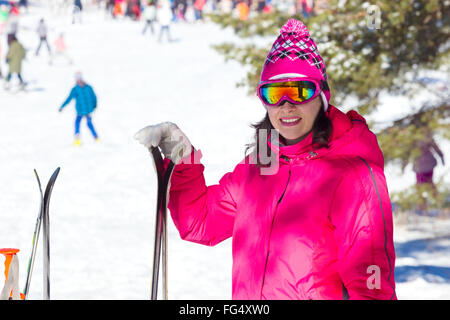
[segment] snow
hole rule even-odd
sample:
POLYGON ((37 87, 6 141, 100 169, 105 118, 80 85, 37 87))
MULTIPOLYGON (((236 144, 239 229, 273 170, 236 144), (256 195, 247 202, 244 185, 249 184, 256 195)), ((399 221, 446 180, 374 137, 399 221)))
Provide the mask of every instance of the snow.
MULTIPOLYGON (((238 89, 234 84, 244 77, 242 66, 232 62, 224 63, 224 58, 212 49, 211 45, 236 39, 231 32, 208 23, 172 25, 173 43, 157 42, 157 35, 140 34, 144 24, 125 20, 113 21, 94 11, 84 13, 83 24, 72 24, 68 11, 56 14, 44 8, 31 7, 29 13, 22 15, 18 37, 29 52, 23 67, 23 77, 30 82, 29 92, 8 93, 0 87, 0 105, 3 113, 0 119, 0 195, 0 247, 19 247, 21 289, 25 283, 27 265, 39 204, 39 194, 33 171, 36 167, 44 186, 57 166, 62 168, 54 188, 50 208, 51 256, 51 299, 148 299, 150 295, 156 189, 156 178, 149 153, 133 139, 134 132, 145 126, 168 120, 177 123, 196 147, 202 150, 206 184, 215 184, 243 158, 246 143, 250 142, 253 133, 249 125, 264 117, 264 110, 255 97, 247 96, 245 88, 238 89), (61 113, 56 112, 74 84, 74 72, 81 70, 98 95, 99 107, 92 119, 100 137, 100 143, 94 142, 83 121, 81 127, 83 146, 72 147, 74 110, 73 102, 61 113), (34 31, 41 16, 45 16, 50 28, 50 45, 60 32, 64 32, 69 55, 74 59, 74 65, 66 65, 62 60, 49 67, 46 47, 41 48, 41 56, 33 56, 38 40, 34 31)), ((437 237, 432 228, 422 229, 395 228, 397 253, 397 291, 399 299, 450 299, 450 242, 448 221, 444 221, 437 237)), ((231 299, 231 239, 212 248, 182 241, 171 221, 169 225, 169 299, 231 299)), ((38 249, 29 299, 42 299, 42 241, 38 249)), ((3 55, 7 45, 2 41, 3 55)), ((394 176, 389 182, 400 180, 394 176)))
POLYGON ((408 225, 396 225, 394 233, 396 253, 397 256, 395 273, 397 289, 396 289, 399 299, 411 299, 416 300, 427 299, 449 299, 450 289, 449 278, 450 280, 450 266, 449 262, 450 252, 450 238, 449 236, 450 224, 448 220, 432 219, 421 216, 419 220, 408 225))

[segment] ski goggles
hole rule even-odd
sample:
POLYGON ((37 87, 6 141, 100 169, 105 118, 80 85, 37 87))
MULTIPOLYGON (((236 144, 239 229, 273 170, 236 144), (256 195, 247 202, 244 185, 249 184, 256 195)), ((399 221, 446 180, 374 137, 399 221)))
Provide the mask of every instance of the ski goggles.
POLYGON ((328 87, 326 81, 318 81, 314 79, 306 78, 294 78, 292 79, 283 79, 283 81, 278 80, 261 81, 257 88, 257 95, 264 104, 270 106, 280 106, 285 100, 293 104, 303 104, 319 96, 322 91, 328 87))

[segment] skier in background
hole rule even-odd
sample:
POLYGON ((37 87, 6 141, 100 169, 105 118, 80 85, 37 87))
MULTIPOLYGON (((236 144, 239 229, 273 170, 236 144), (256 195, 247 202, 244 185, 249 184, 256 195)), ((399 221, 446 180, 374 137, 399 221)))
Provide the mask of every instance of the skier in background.
POLYGON ((114 17, 113 13, 115 2, 115 0, 105 0, 107 1, 106 4, 105 9, 108 15, 108 16, 113 17, 114 17))
POLYGON ((314 14, 314 1, 305 0, 301 0, 295 3, 296 8, 296 12, 301 12, 303 16, 303 17, 308 18, 312 15, 314 14))
POLYGON ((219 10, 223 13, 229 13, 233 12, 233 1, 231 0, 221 0, 219 3, 219 10))
POLYGON ((156 20, 156 7, 155 3, 152 1, 145 6, 143 13, 143 16, 145 21, 145 25, 142 34, 145 34, 147 27, 149 27, 151 31, 152 34, 154 34, 154 29, 153 24, 156 20))
POLYGON ((51 54, 51 51, 50 46, 47 39, 47 26, 44 19, 42 17, 40 20, 37 28, 36 31, 40 39, 39 44, 36 50, 35 55, 38 56, 42 43, 45 43, 46 46, 49 54, 51 54))
POLYGON ((445 165, 444 157, 443 153, 429 132, 425 140, 419 142, 417 146, 420 151, 420 155, 414 159, 413 170, 416 174, 416 185, 427 183, 431 184, 434 188, 433 175, 434 169, 437 165, 437 161, 432 152, 433 151, 437 153, 441 160, 443 165, 445 165))
POLYGON ((97 106, 97 98, 94 91, 92 87, 84 81, 81 73, 77 72, 75 75, 76 85, 72 89, 68 97, 63 103, 59 109, 59 112, 62 112, 63 108, 73 99, 75 99, 75 106, 77 115, 75 121, 75 129, 74 136, 75 134, 74 146, 81 146, 80 131, 80 124, 82 119, 86 118, 88 128, 89 128, 94 138, 98 143, 99 139, 96 131, 92 122, 92 115, 91 115, 97 106))
POLYGON ((384 159, 376 137, 369 129, 364 118, 353 110, 344 113, 329 103, 331 94, 327 81, 324 62, 306 27, 298 20, 290 19, 281 29, 267 56, 261 72, 257 93, 266 116, 253 126, 255 135, 252 151, 216 184, 206 186, 201 154, 176 124, 169 122, 147 126, 136 133, 135 138, 147 148, 160 146, 166 166, 171 161, 175 164, 170 182, 168 209, 182 239, 209 246, 213 246, 231 237, 233 242, 232 298, 240 300, 285 300, 396 299, 394 276, 395 254, 393 235, 392 207, 384 174, 384 159), (306 55, 299 59, 299 51, 306 55))
POLYGON ((54 62, 55 58, 61 57, 65 58, 68 63, 72 65, 73 62, 71 58, 68 54, 67 52, 67 48, 65 42, 64 35, 65 34, 61 33, 60 34, 54 42, 54 53, 51 57, 49 61, 50 66, 53 62, 54 62))
POLYGON ((188 7, 187 0, 178 0, 174 2, 178 3, 177 4, 177 19, 182 21, 187 22, 186 13, 188 7))
POLYGON ((5 29, 5 33, 9 35, 9 34, 13 34, 16 35, 19 29, 19 13, 17 13, 13 10, 14 6, 13 8, 9 9, 8 13, 7 18, 5 29))
POLYGON ((10 10, 10 14, 11 14, 17 17, 20 15, 20 10, 18 4, 14 2, 11 1, 9 2, 11 7, 10 10))
POLYGON ((170 32, 170 27, 173 16, 169 1, 164 1, 161 6, 157 13, 158 17, 158 20, 161 26, 159 36, 157 41, 161 42, 164 31, 167 35, 167 39, 170 43, 172 40, 170 32))
POLYGON ((19 0, 19 4, 18 2, 19 7, 24 7, 27 13, 28 11, 28 0, 19 0))
POLYGON ((125 16, 130 18, 133 20, 139 20, 140 14, 140 2, 139 5, 137 0, 127 0, 126 3, 126 5, 125 16))
POLYGON ((5 89, 9 90, 10 86, 10 81, 13 74, 17 74, 17 76, 20 82, 20 87, 22 90, 25 86, 25 83, 22 78, 21 74, 22 66, 22 62, 25 57, 26 53, 24 48, 20 42, 16 38, 15 34, 9 34, 7 37, 7 41, 9 48, 8 52, 6 56, 6 60, 9 66, 8 74, 6 78, 5 89))
POLYGON ((266 0, 257 0, 257 9, 258 13, 262 13, 266 5, 266 0))

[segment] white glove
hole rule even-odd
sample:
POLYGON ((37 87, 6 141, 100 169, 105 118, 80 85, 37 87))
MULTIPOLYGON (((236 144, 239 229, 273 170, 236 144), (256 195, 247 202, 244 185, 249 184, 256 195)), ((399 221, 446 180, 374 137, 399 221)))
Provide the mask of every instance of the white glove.
POLYGON ((193 148, 189 140, 176 124, 169 122, 165 122, 159 124, 147 126, 137 132, 134 137, 135 139, 148 148, 159 146, 165 157, 169 158, 174 164, 178 164, 181 159, 191 154, 193 148))

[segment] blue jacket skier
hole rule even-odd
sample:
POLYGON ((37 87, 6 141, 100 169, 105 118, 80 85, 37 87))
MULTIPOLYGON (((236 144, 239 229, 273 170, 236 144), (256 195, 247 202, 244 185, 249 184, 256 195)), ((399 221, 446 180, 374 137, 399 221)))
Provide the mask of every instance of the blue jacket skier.
POLYGON ((75 76, 76 81, 76 85, 72 88, 70 93, 59 109, 60 113, 66 105, 70 103, 72 99, 75 99, 75 107, 77 114, 75 121, 75 138, 74 145, 78 146, 81 145, 80 134, 80 124, 83 117, 87 119, 87 125, 96 141, 98 141, 98 134, 97 134, 92 121, 91 113, 96 109, 97 105, 97 98, 94 91, 92 87, 84 81, 80 72, 77 72, 75 76))

